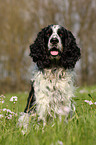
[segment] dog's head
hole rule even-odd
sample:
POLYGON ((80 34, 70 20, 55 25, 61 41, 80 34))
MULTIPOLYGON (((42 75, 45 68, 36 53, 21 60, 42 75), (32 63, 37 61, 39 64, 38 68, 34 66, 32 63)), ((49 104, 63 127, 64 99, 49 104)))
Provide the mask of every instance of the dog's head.
POLYGON ((35 43, 30 46, 30 55, 33 59, 33 61, 37 63, 37 66, 41 69, 49 67, 53 66, 52 65, 53 62, 55 65, 59 65, 60 67, 64 67, 66 69, 70 69, 74 68, 74 67, 76 63, 79 59, 81 55, 80 53, 80 49, 77 45, 74 37, 70 31, 59 25, 49 25, 49 26, 44 28, 41 32, 39 32, 35 41, 33 42, 35 43))

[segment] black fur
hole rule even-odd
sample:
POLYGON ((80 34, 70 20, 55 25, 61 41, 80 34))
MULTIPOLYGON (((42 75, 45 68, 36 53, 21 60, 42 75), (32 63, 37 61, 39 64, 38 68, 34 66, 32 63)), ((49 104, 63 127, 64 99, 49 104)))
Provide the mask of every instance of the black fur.
POLYGON ((26 107, 24 111, 25 113, 29 113, 30 111, 34 109, 34 112, 36 107, 35 104, 36 99, 34 93, 34 89, 33 85, 34 81, 33 83, 32 81, 31 88, 28 98, 26 107))
MULTIPOLYGON (((80 53, 80 48, 77 46, 76 41, 72 33, 68 30, 63 27, 61 27, 62 34, 61 38, 63 46, 63 52, 61 53, 61 57, 58 64, 66 69, 70 69, 74 68, 76 63, 80 58, 81 54, 80 53)), ((30 56, 34 59, 32 60, 38 64, 36 65, 40 68, 38 69, 42 69, 50 67, 51 63, 51 60, 49 59, 48 52, 48 45, 47 47, 48 41, 47 32, 50 28, 53 25, 48 25, 50 26, 46 27, 39 32, 36 39, 32 45, 30 45, 30 56)))

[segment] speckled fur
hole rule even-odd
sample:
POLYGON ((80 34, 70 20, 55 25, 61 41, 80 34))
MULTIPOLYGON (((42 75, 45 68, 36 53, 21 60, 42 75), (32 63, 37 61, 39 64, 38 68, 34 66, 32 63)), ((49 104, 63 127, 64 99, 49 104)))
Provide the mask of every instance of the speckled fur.
POLYGON ((44 69, 44 71, 43 73, 40 71, 36 74, 34 80, 35 80, 34 84, 34 88, 36 99, 37 108, 36 111, 39 116, 39 119, 43 119, 41 120, 46 121, 46 118, 48 114, 51 118, 53 116, 52 112, 54 112, 54 115, 59 115, 57 116, 65 115, 67 117, 70 111, 71 113, 72 111, 72 107, 71 100, 73 96, 74 98, 74 89, 75 91, 74 82, 74 71, 68 70, 66 70, 62 68, 55 69, 56 68, 52 69, 44 69))

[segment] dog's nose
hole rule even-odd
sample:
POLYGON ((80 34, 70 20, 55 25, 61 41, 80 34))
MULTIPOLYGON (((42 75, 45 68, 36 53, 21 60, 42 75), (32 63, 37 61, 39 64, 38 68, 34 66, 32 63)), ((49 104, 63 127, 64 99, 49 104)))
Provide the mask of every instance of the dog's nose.
POLYGON ((56 44, 60 41, 56 38, 53 38, 49 41, 51 42, 49 43, 56 44))

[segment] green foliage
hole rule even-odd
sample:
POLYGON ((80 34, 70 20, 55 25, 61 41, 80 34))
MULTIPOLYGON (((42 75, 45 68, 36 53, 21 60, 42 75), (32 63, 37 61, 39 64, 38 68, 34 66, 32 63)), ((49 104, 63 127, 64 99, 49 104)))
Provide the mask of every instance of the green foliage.
MULTIPOLYGON (((32 122, 30 128, 26 134, 24 136, 21 132, 21 129, 17 127, 18 117, 19 116, 14 115, 12 119, 9 119, 5 118, 5 116, 2 118, 0 118, 1 119, 0 124, 0 143, 3 145, 26 145, 30 144, 35 145, 60 145, 58 144, 67 145, 93 145, 91 144, 95 145, 96 141, 96 105, 94 104, 90 105, 84 101, 87 100, 94 102, 92 103, 96 102, 96 91, 95 87, 91 87, 89 88, 84 88, 80 89, 76 92, 76 96, 79 96, 74 98, 75 102, 76 102, 75 107, 76 105, 76 110, 72 118, 69 118, 67 123, 64 120, 64 118, 62 118, 61 123, 58 118, 56 119, 53 120, 55 121, 46 124, 44 128, 42 124, 43 123, 38 124, 37 121, 32 122)), ((14 104, 14 103, 9 101, 10 99, 14 94, 6 94, 5 99, 4 97, 5 102, 1 105, 1 109, 6 108, 16 113, 21 112, 23 111, 26 103, 27 95, 28 94, 22 93, 18 93, 14 95, 18 97, 18 101, 14 104)), ((2 110, 1 111, 1 113, 3 113, 2 110)))

